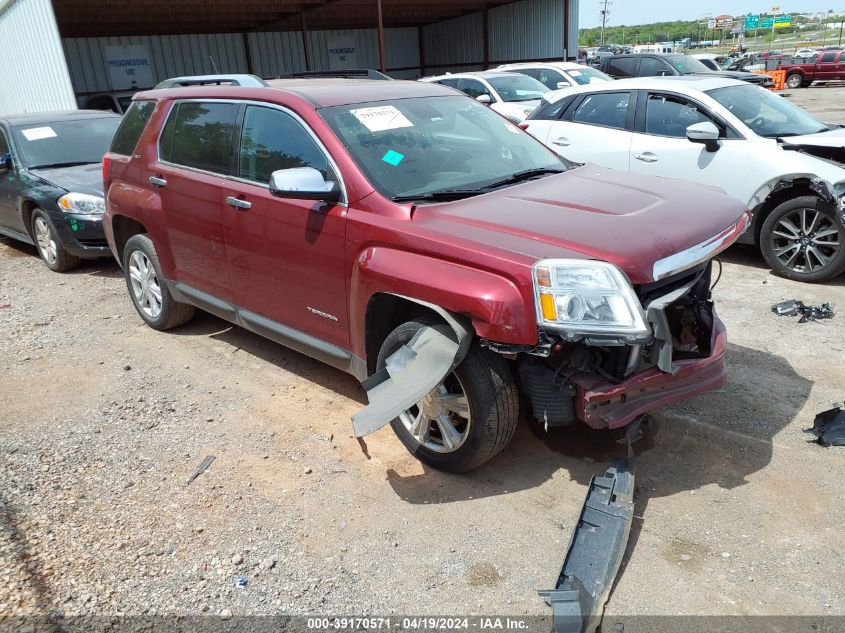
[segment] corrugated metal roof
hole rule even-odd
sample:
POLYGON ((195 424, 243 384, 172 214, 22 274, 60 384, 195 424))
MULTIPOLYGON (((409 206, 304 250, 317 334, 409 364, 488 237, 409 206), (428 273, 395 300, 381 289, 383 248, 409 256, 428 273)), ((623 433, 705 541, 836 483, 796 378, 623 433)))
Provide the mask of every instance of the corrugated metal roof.
POLYGON ((0 15, 0 107, 0 113, 5 114, 51 110, 76 109, 76 103, 50 0, 14 0, 5 4, 0 15))

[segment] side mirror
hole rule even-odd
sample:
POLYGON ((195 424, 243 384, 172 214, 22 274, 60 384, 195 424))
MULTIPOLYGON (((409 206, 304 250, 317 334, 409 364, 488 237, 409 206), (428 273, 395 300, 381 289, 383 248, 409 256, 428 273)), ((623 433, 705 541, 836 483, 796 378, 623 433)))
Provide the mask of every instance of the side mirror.
POLYGON ((284 198, 318 200, 328 202, 337 202, 340 197, 340 188, 338 183, 326 181, 319 171, 311 167, 299 167, 274 171, 271 175, 269 186, 270 193, 277 197, 284 198))
POLYGON ((719 130, 712 122, 706 121, 688 126, 686 132, 687 139, 691 142, 704 144, 708 152, 716 151, 719 147, 718 138, 719 140, 719 130))
POLYGON ((8 171, 13 171, 13 163, 11 154, 8 153, 0 157, 0 169, 8 171))
POLYGON ((564 81, 560 81, 556 83, 556 88, 559 89, 566 88, 570 87, 571 83, 564 81))
POLYGON ((490 105, 493 101, 492 97, 488 94, 482 94, 476 97, 476 101, 485 105, 490 105))

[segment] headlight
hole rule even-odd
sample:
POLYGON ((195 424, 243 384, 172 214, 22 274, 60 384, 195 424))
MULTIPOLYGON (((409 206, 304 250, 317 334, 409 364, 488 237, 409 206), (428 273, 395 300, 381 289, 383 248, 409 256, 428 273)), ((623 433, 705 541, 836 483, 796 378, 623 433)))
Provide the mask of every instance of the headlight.
POLYGON ((79 193, 68 193, 58 199, 58 204, 61 210, 67 213, 72 213, 88 215, 102 215, 105 210, 105 203, 102 197, 79 193))
POLYGON ((565 338, 573 338, 572 334, 605 335, 634 339, 647 337, 650 333, 643 319, 643 311, 641 305, 625 275, 615 266, 607 262, 584 260, 549 259, 537 262, 534 267, 534 283, 538 324, 542 327, 561 332, 565 338))

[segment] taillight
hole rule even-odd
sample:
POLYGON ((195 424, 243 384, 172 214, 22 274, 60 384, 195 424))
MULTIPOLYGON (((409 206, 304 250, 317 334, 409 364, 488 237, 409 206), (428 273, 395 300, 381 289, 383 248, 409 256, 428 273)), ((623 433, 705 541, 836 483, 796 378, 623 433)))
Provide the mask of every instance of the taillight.
POLYGON ((524 121, 520 123, 519 122, 518 127, 523 130, 527 130, 529 126, 529 123, 526 121, 524 121))
POLYGON ((108 156, 104 156, 102 160, 102 176, 104 188, 109 174, 109 168, 110 160, 108 156))

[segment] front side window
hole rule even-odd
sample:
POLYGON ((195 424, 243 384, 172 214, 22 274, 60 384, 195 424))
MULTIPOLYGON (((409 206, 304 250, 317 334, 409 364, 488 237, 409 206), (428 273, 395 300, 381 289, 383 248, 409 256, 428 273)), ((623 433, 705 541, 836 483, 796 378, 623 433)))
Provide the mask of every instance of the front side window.
POLYGON ((628 115, 630 93, 610 93, 602 92, 588 95, 576 109, 571 120, 575 122, 621 129, 625 129, 628 115))
POLYGON ((666 63, 660 59, 650 57, 646 57, 642 59, 639 70, 639 76, 646 77, 668 75, 672 74, 666 63))
POLYGON ((516 102, 536 100, 539 99, 550 90, 547 86, 535 79, 521 74, 515 74, 511 76, 490 77, 489 82, 502 100, 506 102, 516 102))
POLYGON ((83 119, 72 119, 15 127, 14 134, 19 158, 24 165, 29 168, 63 167, 76 165, 100 163, 110 144, 121 121, 118 115, 83 119))
POLYGON ((240 141, 238 177, 263 184, 269 183, 271 174, 277 170, 301 167, 312 167, 320 171, 326 180, 336 180, 325 155, 313 138, 294 117, 280 110, 257 106, 248 106, 245 113, 240 141))
POLYGON ((820 62, 833 62, 837 56, 833 53, 824 53, 821 58, 820 62))
POLYGON ((460 82, 460 79, 444 79, 436 81, 437 83, 453 88, 457 89, 460 82))
POLYGON ((122 120, 111 144, 110 152, 128 156, 132 154, 147 123, 155 108, 155 101, 137 101, 130 105, 122 120))
POLYGON ((238 105, 231 103, 193 102, 183 102, 176 105, 163 132, 161 152, 162 158, 176 164, 212 172, 226 174, 230 173, 230 149, 238 105))
MULTIPOLYGON (((651 94, 648 98, 646 108, 646 133, 656 135, 682 138, 686 138, 686 128, 691 125, 703 122, 715 122, 699 109, 697 105, 681 97, 669 95, 651 94)), ((725 137, 724 130, 720 128, 720 136, 725 137)))
POLYGON ((471 79, 462 79, 459 85, 459 89, 466 94, 474 98, 483 95, 489 95, 489 92, 485 86, 479 81, 471 79))
POLYGON ((1 128, 0 131, 0 161, 3 161, 9 153, 9 148, 5 133, 1 128))
POLYGON ((369 181, 386 197, 423 196, 432 192, 448 190, 476 190, 511 177, 527 170, 565 170, 568 164, 535 139, 488 108, 463 96, 411 98, 328 107, 318 110, 369 181))

